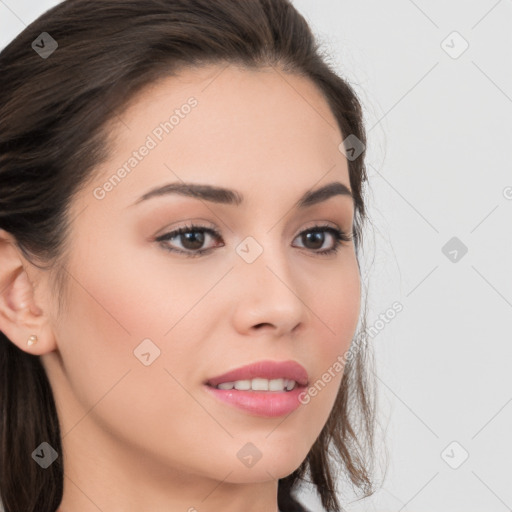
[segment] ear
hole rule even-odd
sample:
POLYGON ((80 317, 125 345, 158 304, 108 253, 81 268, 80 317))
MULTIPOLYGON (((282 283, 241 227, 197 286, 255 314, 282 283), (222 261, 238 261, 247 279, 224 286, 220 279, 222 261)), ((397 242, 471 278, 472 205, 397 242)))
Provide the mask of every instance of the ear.
POLYGON ((53 332, 49 318, 45 311, 49 309, 50 304, 43 304, 40 299, 36 300, 36 289, 34 285, 38 277, 42 277, 41 270, 36 268, 22 256, 21 252, 16 245, 14 237, 0 228, 0 330, 20 349, 35 355, 39 355, 54 350, 56 346, 53 332), (26 342, 31 335, 37 335, 37 343, 30 345, 26 342))

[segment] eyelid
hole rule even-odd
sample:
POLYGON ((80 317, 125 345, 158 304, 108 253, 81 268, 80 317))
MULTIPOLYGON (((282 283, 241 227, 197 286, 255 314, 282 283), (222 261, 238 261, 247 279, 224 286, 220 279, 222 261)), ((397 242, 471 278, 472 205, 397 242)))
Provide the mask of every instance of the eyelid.
POLYGON ((187 218, 173 222, 160 230, 152 237, 154 240, 173 231, 175 231, 181 228, 193 226, 203 228, 207 228, 218 232, 216 225, 209 221, 203 218, 197 217, 191 218, 187 218))
POLYGON ((344 231, 342 227, 336 223, 331 221, 319 220, 315 220, 308 222, 304 227, 303 225, 297 233, 296 233, 295 237, 302 233, 302 232, 307 231, 314 228, 318 226, 325 227, 330 227, 344 231))
MULTIPOLYGON (((198 229, 206 231, 210 230, 220 235, 219 229, 211 222, 205 219, 199 218, 190 219, 181 221, 177 221, 165 227, 153 236, 153 241, 157 241, 161 237, 176 231, 187 228, 191 230, 198 229), (204 223, 200 225, 195 223, 196 221, 204 223)), ((352 229, 347 230, 335 222, 322 220, 314 220, 307 223, 306 226, 302 226, 295 234, 292 239, 294 239, 305 231, 312 229, 320 225, 321 227, 328 226, 343 232, 348 236, 352 235, 352 229)))

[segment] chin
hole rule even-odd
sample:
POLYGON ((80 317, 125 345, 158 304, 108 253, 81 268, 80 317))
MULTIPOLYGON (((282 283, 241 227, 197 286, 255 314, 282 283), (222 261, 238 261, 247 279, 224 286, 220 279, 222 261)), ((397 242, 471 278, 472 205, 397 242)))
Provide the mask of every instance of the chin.
POLYGON ((236 483, 253 483, 270 481, 284 478, 294 472, 302 463, 306 457, 307 453, 303 455, 295 453, 283 453, 277 452, 271 457, 262 455, 260 459, 252 463, 252 465, 246 465, 241 462, 230 468, 226 467, 226 471, 223 475, 223 478, 231 469, 232 471, 226 479, 227 482, 236 483))

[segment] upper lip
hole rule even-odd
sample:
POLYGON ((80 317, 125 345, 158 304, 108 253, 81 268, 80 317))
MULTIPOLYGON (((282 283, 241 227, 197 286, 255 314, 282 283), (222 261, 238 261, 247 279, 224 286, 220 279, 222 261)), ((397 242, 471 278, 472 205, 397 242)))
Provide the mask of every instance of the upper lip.
POLYGON ((239 380, 249 380, 256 378, 276 379, 281 378, 293 380, 300 386, 307 386, 308 382, 308 376, 307 372, 303 366, 293 360, 281 361, 264 360, 249 364, 208 379, 205 383, 211 386, 216 386, 222 383, 229 382, 233 382, 239 380))

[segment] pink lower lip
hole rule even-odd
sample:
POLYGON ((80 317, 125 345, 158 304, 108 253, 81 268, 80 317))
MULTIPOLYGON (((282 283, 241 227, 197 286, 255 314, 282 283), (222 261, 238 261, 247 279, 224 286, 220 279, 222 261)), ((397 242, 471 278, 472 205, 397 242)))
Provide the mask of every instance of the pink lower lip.
POLYGON ((303 390, 304 386, 296 386, 293 390, 280 392, 274 391, 243 391, 234 389, 228 390, 223 390, 207 385, 203 386, 219 400, 259 416, 272 417, 276 417, 288 414, 297 409, 301 404, 299 400, 299 395, 303 390))

